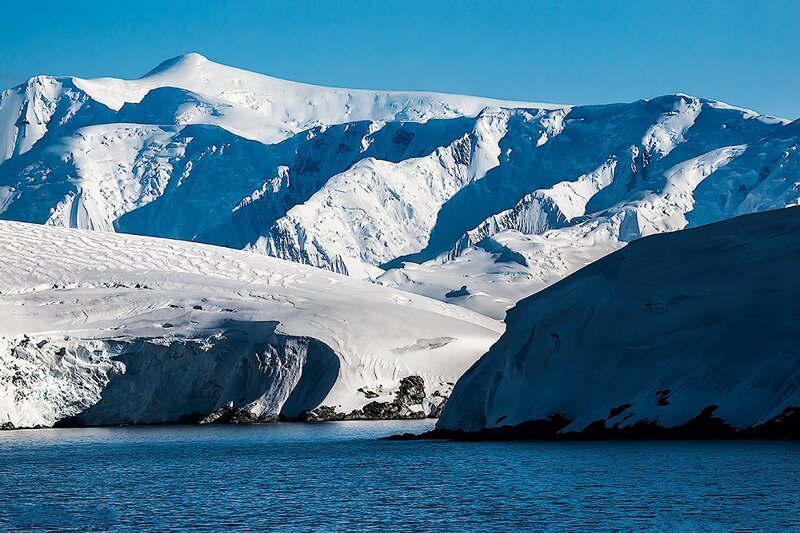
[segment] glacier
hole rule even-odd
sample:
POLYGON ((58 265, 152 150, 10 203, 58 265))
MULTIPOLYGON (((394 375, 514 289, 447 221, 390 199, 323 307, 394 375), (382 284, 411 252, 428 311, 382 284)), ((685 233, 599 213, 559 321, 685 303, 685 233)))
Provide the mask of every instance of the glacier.
POLYGON ((796 281, 800 256, 800 207, 743 216, 696 228, 640 239, 518 303, 506 318, 507 330, 497 343, 459 380, 436 426, 439 435, 475 438, 773 437, 800 438, 800 284, 796 281))
POLYGON ((518 301, 639 237, 693 227, 747 213, 796 205, 800 199, 797 162, 798 123, 680 93, 622 104, 572 105, 506 101, 446 94, 340 89, 291 82, 218 64, 196 53, 168 60, 138 80, 38 76, 0 94, 0 219, 178 239, 241 249, 303 263, 456 304, 499 320, 518 301))
POLYGON ((457 379, 499 336, 503 325, 463 308, 284 260, 203 244, 14 222, 0 221, 0 396, 0 427, 48 427, 56 424, 105 425, 177 422, 236 422, 344 418, 416 418, 437 415, 457 379))

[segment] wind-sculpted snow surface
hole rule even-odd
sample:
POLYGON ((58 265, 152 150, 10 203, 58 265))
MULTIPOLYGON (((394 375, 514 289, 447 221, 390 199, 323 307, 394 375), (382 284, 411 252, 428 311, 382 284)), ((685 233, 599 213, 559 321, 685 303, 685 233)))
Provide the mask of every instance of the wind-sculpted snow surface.
POLYGON ((260 421, 287 418, 422 416, 434 415, 455 381, 498 337, 502 325, 463 308, 278 259, 201 244, 2 221, 0 231, 0 427, 50 426, 58 422, 80 424, 153 423, 171 421, 260 421))
POLYGON ((191 240, 263 253, 426 295, 501 319, 513 303, 637 238, 798 203, 798 124, 680 93, 623 104, 579 106, 502 101, 454 95, 327 88, 286 81, 217 64, 195 53, 169 60, 138 80, 37 77, 0 95, 0 217, 11 220, 191 240))
POLYGON ((445 434, 472 433, 491 438, 535 438, 577 435, 600 437, 697 436, 775 436, 800 438, 800 261, 800 209, 792 208, 745 216, 699 228, 643 239, 594 263, 520 303, 507 314, 507 331, 485 356, 459 380, 436 428, 445 434))

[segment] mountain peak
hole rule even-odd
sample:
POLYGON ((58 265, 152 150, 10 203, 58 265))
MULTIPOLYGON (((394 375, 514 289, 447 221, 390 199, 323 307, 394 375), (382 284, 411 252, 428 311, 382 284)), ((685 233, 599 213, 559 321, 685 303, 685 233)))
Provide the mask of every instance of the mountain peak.
POLYGON ((210 62, 210 60, 201 54, 194 52, 190 52, 166 60, 161 63, 142 77, 145 78, 163 74, 168 72, 190 70, 194 69, 210 62))

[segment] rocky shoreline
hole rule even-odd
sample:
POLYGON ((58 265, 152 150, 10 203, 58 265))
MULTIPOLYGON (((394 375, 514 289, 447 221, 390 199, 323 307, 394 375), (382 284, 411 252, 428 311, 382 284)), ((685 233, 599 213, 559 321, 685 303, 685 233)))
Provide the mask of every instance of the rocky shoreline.
POLYGON ((655 423, 643 421, 625 427, 615 426, 608 427, 605 420, 595 421, 580 432, 562 432, 572 421, 560 414, 554 414, 546 419, 529 421, 515 426, 506 426, 485 429, 477 432, 437 429, 420 434, 408 433, 386 437, 385 440, 435 440, 468 441, 567 441, 584 440, 588 441, 611 440, 794 440, 800 440, 800 407, 788 407, 779 415, 761 424, 745 428, 736 428, 714 415, 716 407, 712 405, 705 408, 698 416, 679 426, 665 427, 655 423))

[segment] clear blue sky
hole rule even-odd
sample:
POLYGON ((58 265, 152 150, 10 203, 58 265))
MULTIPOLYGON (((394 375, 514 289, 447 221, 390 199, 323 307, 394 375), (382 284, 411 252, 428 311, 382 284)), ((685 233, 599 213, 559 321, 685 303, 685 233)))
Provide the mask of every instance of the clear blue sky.
POLYGON ((712 98, 793 119, 800 117, 800 0, 569 1, 535 2, 410 1, 218 2, 149 1, 127 2, 73 0, 62 2, 12 0, 3 4, 0 20, 0 87, 12 86, 37 73, 137 78, 164 59, 190 51, 200 52, 213 60, 280 77, 320 84, 362 88, 432 90, 516 99, 580 104, 628 101, 677 91, 712 98))

